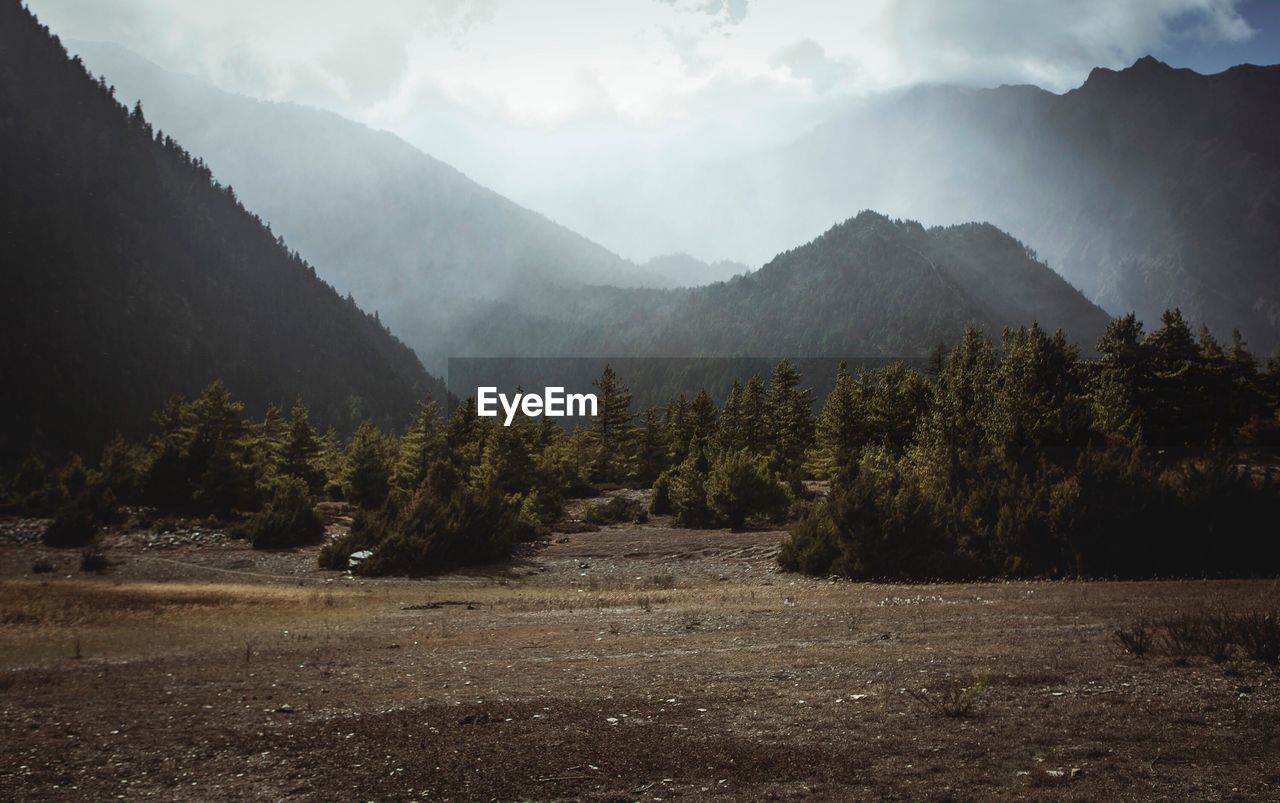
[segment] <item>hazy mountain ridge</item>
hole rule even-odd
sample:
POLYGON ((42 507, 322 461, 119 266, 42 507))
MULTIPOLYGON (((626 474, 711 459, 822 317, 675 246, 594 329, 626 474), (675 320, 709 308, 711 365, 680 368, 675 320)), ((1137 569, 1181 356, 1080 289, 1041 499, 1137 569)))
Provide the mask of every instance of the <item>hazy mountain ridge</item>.
POLYGON ((496 355, 709 356, 922 357, 939 343, 953 343, 967 326, 977 326, 992 334, 1036 321, 1049 330, 1061 328, 1088 351, 1109 317, 1043 264, 1036 261, 1022 244, 987 223, 928 229, 912 221, 895 221, 869 210, 835 226, 811 242, 782 253, 757 271, 695 289, 656 291, 596 288, 563 300, 562 312, 544 309, 535 316, 512 309, 487 317, 502 324, 476 327, 480 353, 496 355))
POLYGON ((638 266, 558 224, 474 182, 454 168, 418 150, 392 134, 375 130, 325 111, 287 103, 266 102, 227 93, 192 78, 172 74, 118 46, 77 43, 92 70, 104 72, 125 98, 141 98, 149 118, 200 154, 244 199, 343 292, 351 292, 361 304, 374 310, 427 361, 438 369, 444 357, 466 347, 454 338, 453 325, 460 309, 484 308, 491 300, 520 300, 551 285, 610 284, 624 286, 661 286, 669 279, 638 266))
MULTIPOLYGON (((1180 306, 1189 317, 1224 334, 1238 326, 1265 351, 1280 343, 1280 283, 1275 258, 1280 242, 1280 68, 1238 67, 1210 77, 1172 68, 1149 57, 1120 72, 1097 68, 1080 88, 1060 96, 1028 86, 984 90, 925 88, 907 94, 891 107, 829 124, 795 147, 789 155, 844 153, 843 164, 830 174, 845 180, 866 175, 866 154, 921 180, 919 196, 935 218, 950 210, 958 218, 986 219, 1033 245, 1057 271, 1112 313, 1134 310, 1151 324, 1165 307, 1180 306), (856 150, 845 135, 887 118, 890 134, 881 129, 875 143, 856 150), (951 132, 952 140, 934 138, 921 127, 951 132)), ((838 198, 841 190, 828 180, 827 197, 838 198)), ((903 200, 894 209, 921 205, 921 200, 903 200)), ((818 180, 821 169, 803 173, 818 180)))
MULTIPOLYGON (((1031 246, 1049 266, 1114 315, 1133 310, 1151 326, 1166 307, 1180 306, 1189 318, 1225 335, 1238 326, 1261 354, 1280 345, 1280 200, 1280 67, 1240 66, 1215 75, 1203 75, 1146 58, 1123 70, 1095 69, 1081 87, 1060 95, 1026 85, 983 89, 926 85, 855 103, 789 147, 649 181, 632 194, 613 184, 594 189, 617 204, 615 216, 585 233, 633 250, 640 220, 654 248, 718 253, 752 263, 813 236, 859 209, 870 208, 930 225, 986 220, 1031 246)), ((555 198, 555 208, 568 208, 577 200, 555 198)))
POLYGON ((128 112, 18 3, 0 3, 0 220, 5 233, 2 262, 11 305, 2 321, 5 429, 0 435, 0 453, 10 458, 32 447, 94 449, 116 432, 135 436, 144 430, 149 416, 172 393, 191 395, 217 377, 255 413, 304 397, 317 424, 349 427, 367 417, 394 428, 410 418, 416 401, 444 389, 385 327, 318 279, 310 268, 173 141, 159 141, 147 121, 128 112))
POLYGON ((674 252, 653 257, 642 265, 646 270, 670 280, 670 285, 688 287, 699 286, 719 281, 725 281, 735 276, 749 272, 753 269, 745 263, 732 260, 717 260, 713 262, 706 262, 684 252, 674 252))

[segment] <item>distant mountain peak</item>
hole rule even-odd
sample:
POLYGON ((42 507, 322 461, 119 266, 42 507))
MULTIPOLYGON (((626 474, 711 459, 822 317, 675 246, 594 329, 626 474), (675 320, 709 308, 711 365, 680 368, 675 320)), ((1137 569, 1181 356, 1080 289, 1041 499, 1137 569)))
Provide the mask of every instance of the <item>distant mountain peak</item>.
POLYGON ((1149 54, 1138 59, 1128 67, 1118 70, 1101 67, 1094 68, 1081 88, 1095 87, 1101 84, 1131 86, 1135 84, 1148 84, 1165 81, 1176 76, 1188 76, 1201 77, 1199 73, 1187 68, 1175 68, 1149 54))
POLYGON ((1149 54, 1136 60, 1127 71, 1152 71, 1156 70, 1161 71, 1173 71, 1173 67, 1149 54))

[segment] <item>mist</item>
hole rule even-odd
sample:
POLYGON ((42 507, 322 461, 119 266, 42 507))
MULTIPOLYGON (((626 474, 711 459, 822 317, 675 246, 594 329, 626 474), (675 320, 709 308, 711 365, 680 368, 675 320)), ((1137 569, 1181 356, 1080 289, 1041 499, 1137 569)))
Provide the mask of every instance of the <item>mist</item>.
POLYGON ((1087 0, 1075 3, 879 2, 866 3, 639 0, 606 4, 566 1, 535 5, 491 0, 387 1, 358 8, 339 2, 258 4, 237 0, 209 8, 141 0, 111 0, 88 7, 74 0, 33 0, 30 6, 66 38, 115 42, 175 73, 198 77, 223 90, 322 108, 396 135, 495 191, 539 211, 634 261, 682 250, 707 261, 729 258, 757 265, 803 232, 817 233, 807 217, 780 227, 788 234, 751 244, 694 235, 725 213, 721 191, 708 198, 674 196, 710 173, 735 171, 735 163, 788 146, 823 122, 884 93, 936 82, 973 87, 1028 82, 1059 93, 1079 84, 1095 66, 1121 67, 1150 51, 1184 60, 1226 45, 1238 50, 1262 38, 1248 17, 1270 14, 1233 0, 1161 0, 1133 5, 1087 0), (626 202, 615 214, 602 211, 626 202))

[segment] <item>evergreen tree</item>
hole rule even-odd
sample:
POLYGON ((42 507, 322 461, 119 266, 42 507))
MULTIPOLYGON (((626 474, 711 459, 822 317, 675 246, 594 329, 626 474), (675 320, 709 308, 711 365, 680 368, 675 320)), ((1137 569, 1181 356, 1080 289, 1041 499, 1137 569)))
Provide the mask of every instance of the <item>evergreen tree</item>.
POLYGON ((767 515, 775 521, 783 520, 789 501, 786 489, 769 471, 767 458, 752 454, 744 449, 721 454, 712 465, 706 481, 706 501, 710 508, 722 516, 733 530, 743 529, 749 516, 759 514, 767 515))
POLYGON ((789 360, 783 360, 773 370, 765 401, 765 419, 772 466, 777 472, 790 479, 796 475, 802 464, 807 450, 813 441, 814 425, 812 410, 812 394, 809 389, 800 387, 802 378, 799 372, 789 360))
POLYGON ((746 447, 743 429, 742 414, 743 389, 741 383, 735 380, 720 412, 716 427, 714 442, 716 453, 735 451, 746 447))
POLYGON ((1093 414, 1097 427, 1104 432, 1120 434, 1135 440, 1141 436, 1146 417, 1146 409, 1151 391, 1151 368, 1147 351, 1144 346, 1143 325, 1132 312, 1110 322, 1097 345, 1101 360, 1096 371, 1091 394, 1093 414))
POLYGON ((689 429, 694 440, 707 440, 709 444, 716 435, 717 427, 717 408, 709 393, 705 389, 701 389, 690 404, 688 412, 689 418, 689 429))
POLYGON ((669 465, 669 455, 667 434, 658 410, 650 407, 641 416, 641 421, 637 437, 635 478, 643 482, 653 482, 669 465))
POLYGON ((996 369, 989 417, 983 429, 996 453, 1004 457, 1034 459, 1044 456, 1074 462, 1075 449, 1083 447, 1091 421, 1084 389, 1084 379, 1077 349, 1070 345, 1061 331, 1051 336, 1034 323, 1030 328, 1005 331, 1001 361, 996 369))
POLYGON ((426 481, 428 471, 434 462, 442 458, 445 446, 444 425, 438 403, 431 399, 427 402, 419 402, 417 416, 406 434, 401 438, 398 456, 393 474, 393 485, 398 490, 411 493, 426 481))
POLYGON ((743 446, 754 454, 764 454, 768 451, 769 433, 765 384, 759 376, 753 375, 744 386, 738 412, 743 446))
POLYGON ((923 464, 949 489, 955 488, 972 468, 981 464, 986 453, 983 423, 988 422, 995 376, 995 351, 990 341, 979 330, 969 328, 960 341, 948 354, 939 378, 930 412, 923 422, 918 444, 923 464))
POLYGON ((685 394, 681 393, 678 397, 670 402, 664 410, 664 426, 667 432, 670 452, 670 462, 675 465, 683 462, 689 452, 694 433, 689 409, 690 404, 685 394))
POLYGON ((1203 376, 1200 348, 1181 312, 1177 308, 1163 312, 1160 327, 1151 333, 1144 343, 1152 364, 1153 388, 1149 398, 1147 424, 1144 434, 1151 445, 1172 455, 1180 454, 1185 448, 1204 445, 1210 435, 1213 419, 1204 419, 1205 410, 1198 397, 1203 376))
POLYGON ((196 468, 193 501, 222 515, 229 514, 233 509, 252 510, 259 506, 258 482, 262 474, 262 466, 257 462, 250 426, 244 419, 244 405, 233 400, 221 381, 214 381, 190 406, 194 429, 189 455, 194 458, 196 468))
POLYGON ((699 439, 691 446, 689 455, 675 471, 670 484, 669 499, 676 516, 676 523, 683 527, 699 528, 713 526, 714 514, 707 500, 707 480, 710 470, 710 465, 704 440, 699 439))
POLYGON ((816 423, 816 444, 813 466, 819 476, 839 480, 855 469, 862 449, 868 441, 867 414, 867 385, 850 374, 842 362, 834 385, 823 404, 816 423))
POLYGON ((631 393, 610 366, 606 365, 602 375, 592 383, 597 391, 599 409, 593 423, 593 430, 596 436, 598 453, 595 466, 594 476, 598 481, 617 482, 626 478, 631 472, 630 448, 632 415, 630 411, 631 393))
POLYGON ((366 420, 357 428, 347 458, 346 478, 350 491, 350 501, 365 509, 376 509, 382 506, 387 497, 390 487, 391 468, 390 454, 391 448, 385 435, 366 420))
POLYGON ((309 493, 316 494, 322 491, 325 485, 326 475, 321 466, 321 455, 322 445, 309 419, 308 411, 302 401, 298 400, 292 408, 287 431, 280 449, 279 470, 282 475, 294 477, 303 481, 309 493))
POLYGON ((279 461, 282 447, 288 435, 288 428, 280 408, 273 403, 269 403, 258 433, 266 453, 266 458, 269 463, 274 465, 279 461))

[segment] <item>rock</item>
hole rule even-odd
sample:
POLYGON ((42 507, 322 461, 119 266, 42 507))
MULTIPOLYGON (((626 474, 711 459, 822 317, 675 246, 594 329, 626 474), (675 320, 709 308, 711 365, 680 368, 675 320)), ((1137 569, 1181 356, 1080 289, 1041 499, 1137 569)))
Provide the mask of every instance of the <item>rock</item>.
POLYGON ((364 561, 373 556, 372 550, 361 550, 350 554, 348 564, 350 568, 354 568, 364 561))
POLYGON ((293 714, 295 710, 289 703, 284 703, 279 706, 276 710, 277 713, 288 714, 293 714))

